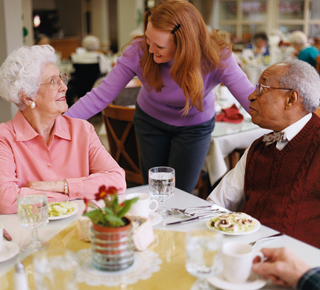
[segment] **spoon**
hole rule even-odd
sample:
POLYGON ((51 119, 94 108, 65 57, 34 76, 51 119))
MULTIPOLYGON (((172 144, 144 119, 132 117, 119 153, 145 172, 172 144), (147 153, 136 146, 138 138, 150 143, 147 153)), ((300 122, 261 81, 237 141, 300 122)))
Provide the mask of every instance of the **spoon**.
POLYGON ((196 214, 203 213, 210 214, 211 211, 213 213, 211 214, 226 213, 226 211, 219 211, 219 209, 214 209, 212 210, 205 210, 197 211, 193 213, 189 213, 185 212, 184 215, 190 217, 192 217, 196 215, 196 214))
POLYGON ((255 246, 256 243, 263 240, 278 238, 284 235, 283 234, 283 233, 280 232, 280 233, 274 235, 261 238, 253 242, 249 243, 251 246, 255 246))
POLYGON ((212 207, 212 205, 207 205, 207 206, 191 207, 190 207, 183 209, 176 208, 172 208, 173 211, 176 211, 183 214, 187 211, 185 210, 193 209, 197 209, 208 208, 208 209, 212 207))

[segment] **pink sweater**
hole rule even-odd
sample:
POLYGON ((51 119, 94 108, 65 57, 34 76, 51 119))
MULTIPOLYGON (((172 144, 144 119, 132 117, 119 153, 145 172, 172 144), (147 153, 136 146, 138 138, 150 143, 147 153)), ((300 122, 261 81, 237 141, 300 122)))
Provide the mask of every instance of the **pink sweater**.
POLYGON ((158 93, 153 90, 148 93, 146 89, 146 82, 143 81, 140 66, 140 60, 143 52, 138 43, 133 43, 128 47, 123 56, 119 58, 116 65, 98 87, 89 92, 72 106, 65 114, 70 117, 87 119, 99 112, 110 104, 135 75, 141 80, 143 85, 140 91, 137 101, 141 109, 149 115, 165 123, 176 126, 187 126, 200 124, 209 120, 215 115, 215 97, 212 89, 222 82, 230 91, 247 111, 249 104, 248 97, 255 89, 232 56, 222 63, 224 65, 220 70, 215 69, 210 73, 203 76, 204 89, 203 98, 203 112, 198 111, 195 107, 191 108, 186 116, 182 116, 181 110, 183 109, 186 103, 185 97, 181 89, 170 76, 170 71, 173 61, 167 63, 161 64, 162 79, 165 87, 158 93))
MULTIPOLYGON (((59 116, 55 121, 52 144, 48 147, 41 136, 32 128, 19 110, 13 120, 0 124, 0 213, 6 214, 18 212, 16 200, 19 193, 32 191, 24 186, 30 181, 50 181, 67 179, 69 187, 69 194, 70 200, 79 199, 86 197, 92 199, 101 185, 116 186, 123 193, 126 187, 124 170, 119 166, 102 145, 91 124, 85 121, 71 118, 64 116, 59 116)), ((67 195, 56 192, 47 192, 48 201, 67 201, 67 195)))

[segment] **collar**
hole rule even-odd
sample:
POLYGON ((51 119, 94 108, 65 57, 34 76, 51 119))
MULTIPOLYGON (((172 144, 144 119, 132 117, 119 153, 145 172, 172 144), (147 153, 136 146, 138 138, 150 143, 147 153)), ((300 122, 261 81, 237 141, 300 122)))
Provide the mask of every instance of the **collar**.
POLYGON ((311 118, 312 117, 312 113, 310 113, 308 114, 296 122, 292 124, 283 130, 282 131, 286 135, 284 135, 287 140, 289 141, 293 139, 301 130, 308 122, 311 118))
MULTIPOLYGON (((21 111, 19 110, 16 114, 13 120, 12 119, 13 128, 16 134, 17 141, 28 141, 40 135, 32 128, 32 127, 23 115, 21 111)), ((54 129, 52 134, 54 137, 54 135, 63 139, 70 140, 71 140, 71 134, 70 136, 69 126, 70 126, 65 116, 58 116, 55 121, 55 124, 54 129)))

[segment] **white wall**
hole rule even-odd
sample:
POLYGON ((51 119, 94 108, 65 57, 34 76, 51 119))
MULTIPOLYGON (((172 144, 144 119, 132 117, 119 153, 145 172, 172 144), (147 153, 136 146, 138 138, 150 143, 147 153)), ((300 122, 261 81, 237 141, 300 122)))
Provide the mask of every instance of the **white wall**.
POLYGON ((28 33, 24 40, 25 40, 24 44, 30 46, 34 44, 33 22, 33 18, 32 20, 33 14, 33 7, 32 0, 23 0, 22 2, 21 0, 22 10, 22 20, 23 26, 27 28, 28 32, 28 33))
MULTIPOLYGON (((22 16, 21 7, 21 0, 0 0, 0 60, 1 65, 8 55, 15 49, 20 47, 23 43, 22 25, 21 14, 22 16)), ((0 101, 0 123, 8 121, 12 119, 17 111, 17 107, 13 104, 9 103, 1 98, 0 101)))

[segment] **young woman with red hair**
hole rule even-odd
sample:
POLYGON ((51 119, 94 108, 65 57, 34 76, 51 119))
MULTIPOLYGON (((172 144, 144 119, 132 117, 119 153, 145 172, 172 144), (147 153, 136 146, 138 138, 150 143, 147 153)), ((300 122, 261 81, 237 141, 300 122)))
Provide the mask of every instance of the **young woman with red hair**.
POLYGON ((117 64, 99 86, 88 93, 66 112, 67 116, 86 119, 99 112, 110 103, 134 76, 138 77, 143 85, 138 96, 134 120, 140 150, 142 170, 144 182, 148 183, 148 169, 155 166, 169 166, 174 168, 176 172, 176 187, 191 193, 196 185, 209 148, 211 136, 215 122, 215 97, 212 91, 216 85, 223 83, 237 99, 243 107, 247 109, 249 105, 248 96, 255 89, 231 55, 230 46, 216 33, 210 34, 198 10, 190 2, 183 0, 167 0, 159 3, 153 8, 146 12, 144 22, 145 34, 133 41, 118 60, 117 64))

